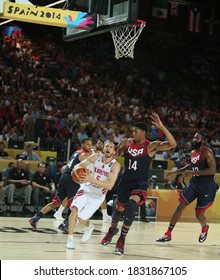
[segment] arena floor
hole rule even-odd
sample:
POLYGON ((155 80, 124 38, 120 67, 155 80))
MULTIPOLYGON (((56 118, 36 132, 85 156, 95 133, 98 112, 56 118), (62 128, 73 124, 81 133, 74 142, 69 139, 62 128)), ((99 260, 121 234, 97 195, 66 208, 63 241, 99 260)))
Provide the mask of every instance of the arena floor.
POLYGON ((147 223, 135 221, 127 237, 125 248, 125 252, 123 256, 116 255, 114 252, 115 244, 117 237, 113 238, 112 243, 107 246, 100 245, 100 242, 107 231, 109 225, 104 223, 100 220, 92 220, 95 226, 92 238, 85 244, 80 243, 83 229, 80 225, 77 229, 76 244, 75 250, 67 250, 66 245, 67 235, 60 232, 57 228, 60 222, 52 218, 42 218, 38 224, 38 232, 33 232, 28 221, 29 218, 15 217, 0 217, 0 241, 1 245, 0 256, 1 260, 220 260, 220 240, 219 236, 220 230, 220 223, 211 223, 207 240, 201 244, 197 241, 201 226, 197 223, 186 223, 182 222, 177 225, 173 232, 172 241, 163 244, 155 242, 157 238, 162 236, 166 229, 168 224, 167 222, 151 222, 147 223))

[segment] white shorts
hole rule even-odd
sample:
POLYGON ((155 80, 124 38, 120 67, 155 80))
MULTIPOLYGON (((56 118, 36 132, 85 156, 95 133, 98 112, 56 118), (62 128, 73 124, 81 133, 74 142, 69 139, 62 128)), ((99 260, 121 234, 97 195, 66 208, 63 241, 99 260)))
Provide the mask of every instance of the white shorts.
POLYGON ((105 198, 105 195, 92 192, 91 191, 89 188, 85 187, 80 187, 80 189, 79 189, 74 197, 70 207, 71 210, 74 205, 78 210, 78 217, 84 220, 87 220, 98 210, 105 198))

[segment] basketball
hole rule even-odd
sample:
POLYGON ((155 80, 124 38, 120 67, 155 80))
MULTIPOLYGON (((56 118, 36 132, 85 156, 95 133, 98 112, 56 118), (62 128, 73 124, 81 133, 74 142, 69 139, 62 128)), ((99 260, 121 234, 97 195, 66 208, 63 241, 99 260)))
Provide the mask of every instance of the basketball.
POLYGON ((86 168, 80 167, 75 170, 72 170, 72 171, 71 175, 74 182, 78 184, 82 183, 81 182, 81 178, 85 177, 88 173, 89 172, 86 168))

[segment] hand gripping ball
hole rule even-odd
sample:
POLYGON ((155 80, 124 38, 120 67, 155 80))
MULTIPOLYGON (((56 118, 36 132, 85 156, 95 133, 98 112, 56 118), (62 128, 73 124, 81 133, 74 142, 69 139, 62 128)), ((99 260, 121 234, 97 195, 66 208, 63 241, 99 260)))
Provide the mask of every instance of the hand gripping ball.
POLYGON ((80 167, 75 170, 72 170, 72 171, 71 175, 74 182, 78 184, 82 183, 81 182, 81 179, 85 177, 87 174, 88 176, 88 172, 89 172, 86 168, 80 167))

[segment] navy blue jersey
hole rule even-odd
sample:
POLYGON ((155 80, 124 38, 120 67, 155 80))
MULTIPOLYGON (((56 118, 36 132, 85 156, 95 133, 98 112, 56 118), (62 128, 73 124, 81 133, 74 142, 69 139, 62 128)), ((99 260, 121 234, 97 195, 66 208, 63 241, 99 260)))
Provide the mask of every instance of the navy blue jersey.
POLYGON ((129 181, 148 181, 149 173, 149 169, 151 162, 152 158, 148 155, 147 148, 151 141, 147 140, 141 144, 136 144, 135 139, 131 139, 130 144, 126 147, 124 154, 124 170, 122 176, 124 180, 129 181))
POLYGON ((59 186, 57 190, 56 194, 53 200, 54 203, 57 203, 58 200, 61 203, 67 196, 68 200, 68 207, 70 207, 71 203, 72 200, 78 190, 80 186, 80 185, 74 182, 71 176, 71 173, 75 165, 79 163, 80 162, 79 157, 80 154, 86 151, 83 150, 76 150, 72 155, 66 166, 65 170, 61 176, 59 182, 59 186))
POLYGON ((71 173, 73 169, 76 164, 80 163, 80 162, 79 158, 78 158, 81 153, 86 152, 83 150, 78 150, 74 152, 71 157, 67 164, 66 168, 65 169, 64 173, 68 174, 72 174, 71 173))
MULTIPOLYGON (((197 150, 193 150, 191 153, 191 163, 192 171, 196 171, 203 170, 208 168, 208 165, 206 160, 203 156, 203 151, 208 148, 206 146, 202 146, 201 148, 197 150)), ((193 176, 192 179, 195 180, 205 179, 212 178, 214 177, 214 173, 213 175, 209 175, 193 176)))

